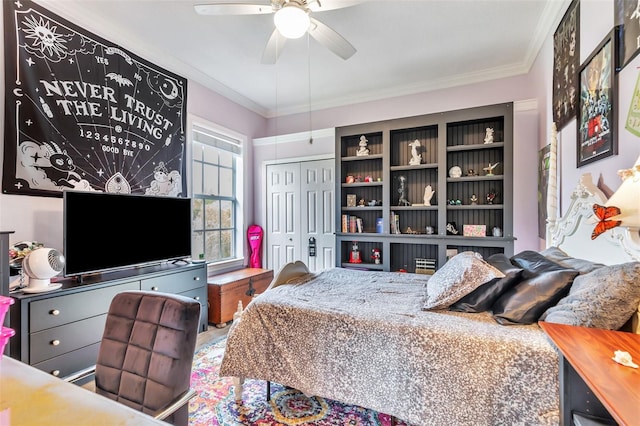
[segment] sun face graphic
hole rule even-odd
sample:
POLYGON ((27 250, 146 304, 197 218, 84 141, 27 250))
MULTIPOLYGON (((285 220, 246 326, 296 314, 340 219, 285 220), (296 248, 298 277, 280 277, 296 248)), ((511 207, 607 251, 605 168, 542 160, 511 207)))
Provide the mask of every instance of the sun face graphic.
POLYGON ((39 52, 44 56, 51 58, 55 57, 60 58, 65 55, 67 49, 64 43, 62 36, 56 33, 57 26, 51 25, 51 21, 45 21, 42 17, 38 19, 32 16, 27 16, 22 24, 26 39, 31 41, 31 49, 39 52))

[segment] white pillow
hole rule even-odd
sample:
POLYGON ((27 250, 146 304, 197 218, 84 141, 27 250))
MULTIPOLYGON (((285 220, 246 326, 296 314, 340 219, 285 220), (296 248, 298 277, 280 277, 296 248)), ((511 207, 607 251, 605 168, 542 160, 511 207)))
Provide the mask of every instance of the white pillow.
POLYGON ((482 256, 478 253, 467 251, 459 254, 453 257, 432 275, 427 282, 425 300, 422 310, 441 309, 446 309, 460 299, 476 289, 481 285, 495 278, 502 278, 506 276, 498 269, 483 260, 482 256))

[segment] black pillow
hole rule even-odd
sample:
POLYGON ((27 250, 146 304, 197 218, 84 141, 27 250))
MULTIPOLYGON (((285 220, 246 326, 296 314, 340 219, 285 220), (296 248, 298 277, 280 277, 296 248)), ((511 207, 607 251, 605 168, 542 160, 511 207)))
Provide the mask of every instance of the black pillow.
POLYGON ((508 290, 497 299, 492 308, 493 315, 497 322, 504 325, 515 324, 531 324, 537 322, 540 317, 549 307, 553 306, 568 293, 574 278, 579 274, 577 270, 566 268, 549 260, 536 251, 524 251, 511 258, 512 263, 522 267, 524 278, 508 290))
POLYGON ((473 313, 482 312, 489 310, 497 299, 506 291, 520 281, 523 277, 522 275, 523 269, 514 265, 506 255, 499 253, 491 256, 486 259, 487 262, 498 269, 505 274, 505 278, 496 278, 480 286, 476 289, 453 304, 449 309, 453 311, 473 313))

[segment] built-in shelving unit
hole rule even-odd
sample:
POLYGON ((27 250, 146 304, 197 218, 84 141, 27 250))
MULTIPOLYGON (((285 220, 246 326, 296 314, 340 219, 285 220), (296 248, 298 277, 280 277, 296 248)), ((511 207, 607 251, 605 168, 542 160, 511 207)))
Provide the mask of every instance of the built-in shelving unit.
POLYGON ((335 215, 338 225, 336 252, 336 266, 391 271, 404 270, 415 273, 417 259, 435 260, 436 268, 442 265, 453 251, 473 250, 487 256, 497 253, 513 254, 513 103, 508 103, 336 128, 336 193, 340 196, 335 215), (485 230, 485 236, 463 236, 464 225, 477 225, 485 230), (356 241, 362 263, 352 263, 351 252, 356 241), (381 250, 381 263, 375 265, 371 256, 374 249, 381 250), (430 198, 424 196, 428 185, 436 193, 430 198), (491 129, 492 140, 487 139, 487 129, 491 129), (453 173, 453 168, 460 168, 460 174, 453 173), (393 228, 397 216, 399 229, 393 228), (498 236, 493 235, 494 228, 499 228, 498 236), (404 191, 399 190, 404 181, 404 191), (362 154, 365 147, 369 154, 362 154))

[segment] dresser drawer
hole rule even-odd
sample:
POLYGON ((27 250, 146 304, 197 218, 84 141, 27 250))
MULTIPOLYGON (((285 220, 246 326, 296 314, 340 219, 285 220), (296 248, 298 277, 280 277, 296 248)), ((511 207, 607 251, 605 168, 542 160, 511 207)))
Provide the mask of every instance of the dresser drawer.
POLYGON ((134 281, 126 283, 98 289, 87 289, 88 291, 44 299, 29 303, 29 332, 32 333, 69 323, 85 318, 107 313, 112 299, 117 293, 128 290, 140 290, 140 281, 134 281))
POLYGON ((34 367, 57 377, 63 378, 84 369, 95 365, 96 364, 100 343, 98 342, 47 360, 33 365, 34 367))
POLYGON ((153 278, 145 279, 141 280, 141 289, 147 291, 155 291, 169 293, 180 293, 201 287, 206 286, 206 268, 196 268, 191 270, 172 274, 169 274, 153 278))
POLYGON ((203 287, 185 292, 181 293, 179 295, 191 298, 200 302, 201 306, 199 328, 199 332, 207 331, 208 327, 208 306, 207 289, 204 285, 203 287))
POLYGON ((29 364, 35 364, 43 361, 101 341, 105 325, 107 313, 101 315, 53 328, 30 334, 29 338, 30 342, 30 357, 29 364))
POLYGON ((207 288, 204 286, 199 288, 180 293, 178 293, 182 296, 188 297, 193 299, 199 301, 201 304, 206 306, 207 302, 207 288))

